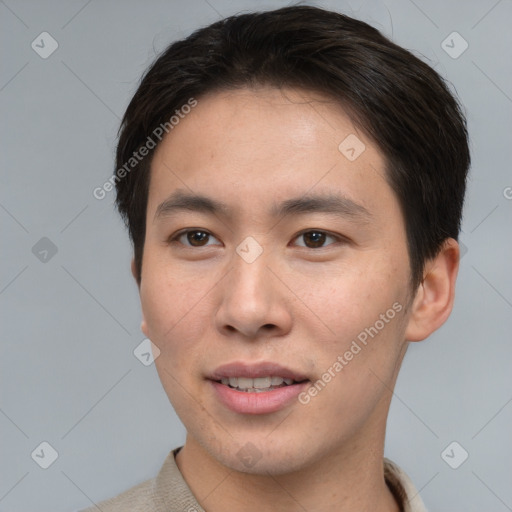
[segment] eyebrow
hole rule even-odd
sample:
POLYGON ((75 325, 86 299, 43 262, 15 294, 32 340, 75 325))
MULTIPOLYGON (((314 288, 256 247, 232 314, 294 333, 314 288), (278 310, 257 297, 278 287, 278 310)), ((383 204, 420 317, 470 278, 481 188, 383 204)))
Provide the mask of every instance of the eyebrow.
MULTIPOLYGON (((327 194, 313 195, 309 194, 299 197, 289 199, 272 207, 270 213, 274 217, 281 217, 311 213, 322 213, 333 214, 343 217, 347 217, 357 221, 369 221, 373 216, 369 210, 345 196, 329 193, 327 194)), ((190 211, 216 215, 230 216, 232 212, 231 208, 226 204, 202 195, 185 192, 177 190, 157 207, 153 221, 170 216, 179 211, 190 211)))

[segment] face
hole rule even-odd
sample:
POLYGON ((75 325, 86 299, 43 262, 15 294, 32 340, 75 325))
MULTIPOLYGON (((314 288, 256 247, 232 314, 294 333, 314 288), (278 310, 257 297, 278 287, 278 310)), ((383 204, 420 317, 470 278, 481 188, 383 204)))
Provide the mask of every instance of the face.
POLYGON ((140 295, 143 315, 142 330, 161 351, 155 363, 164 388, 188 432, 187 440, 224 465, 243 472, 281 474, 303 468, 334 454, 364 449, 363 440, 383 438, 391 391, 404 352, 410 272, 404 224, 397 199, 385 179, 384 161, 375 144, 356 129, 341 108, 328 100, 302 91, 263 88, 216 93, 199 99, 197 106, 163 139, 152 161, 140 295))

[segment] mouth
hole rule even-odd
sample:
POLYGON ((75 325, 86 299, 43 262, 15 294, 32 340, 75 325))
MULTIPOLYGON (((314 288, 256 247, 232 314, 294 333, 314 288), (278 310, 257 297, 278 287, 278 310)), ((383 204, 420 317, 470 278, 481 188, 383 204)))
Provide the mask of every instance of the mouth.
POLYGON ((208 378, 218 399, 227 407, 233 411, 242 414, 265 414, 275 412, 291 404, 304 389, 308 387, 310 381, 305 375, 277 364, 268 362, 252 363, 235 362, 218 367, 208 378))

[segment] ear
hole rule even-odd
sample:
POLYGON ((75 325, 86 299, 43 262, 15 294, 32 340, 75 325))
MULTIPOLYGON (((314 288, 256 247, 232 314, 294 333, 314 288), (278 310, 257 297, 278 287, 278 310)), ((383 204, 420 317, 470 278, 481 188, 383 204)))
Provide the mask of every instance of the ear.
MULTIPOLYGON (((138 280, 138 276, 134 259, 132 259, 131 262, 131 272, 137 284, 139 291, 139 295, 140 293, 140 287, 141 283, 139 279, 138 280)), ((146 320, 145 319, 143 311, 142 310, 141 330, 146 337, 149 338, 146 320)))
POLYGON ((460 254, 459 246, 456 240, 449 238, 444 243, 436 257, 426 263, 423 279, 416 292, 405 334, 406 340, 411 341, 419 341, 423 340, 440 327, 447 319, 452 311, 455 291, 455 284, 459 266, 460 254))

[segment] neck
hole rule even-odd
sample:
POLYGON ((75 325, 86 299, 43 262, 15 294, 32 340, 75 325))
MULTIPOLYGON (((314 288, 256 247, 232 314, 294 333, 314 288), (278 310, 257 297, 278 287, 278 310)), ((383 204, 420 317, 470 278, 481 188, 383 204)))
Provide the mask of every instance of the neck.
POLYGON ((371 510, 375 512, 399 512, 399 507, 384 480, 383 457, 383 435, 378 439, 365 439, 365 443, 352 442, 350 449, 331 452, 305 468, 288 473, 276 475, 243 473, 228 468, 212 457, 190 436, 176 458, 177 465, 196 498, 207 512, 219 512, 230 509, 242 512, 249 512, 265 510, 277 510, 289 512, 331 512, 345 512, 357 510, 371 510))

